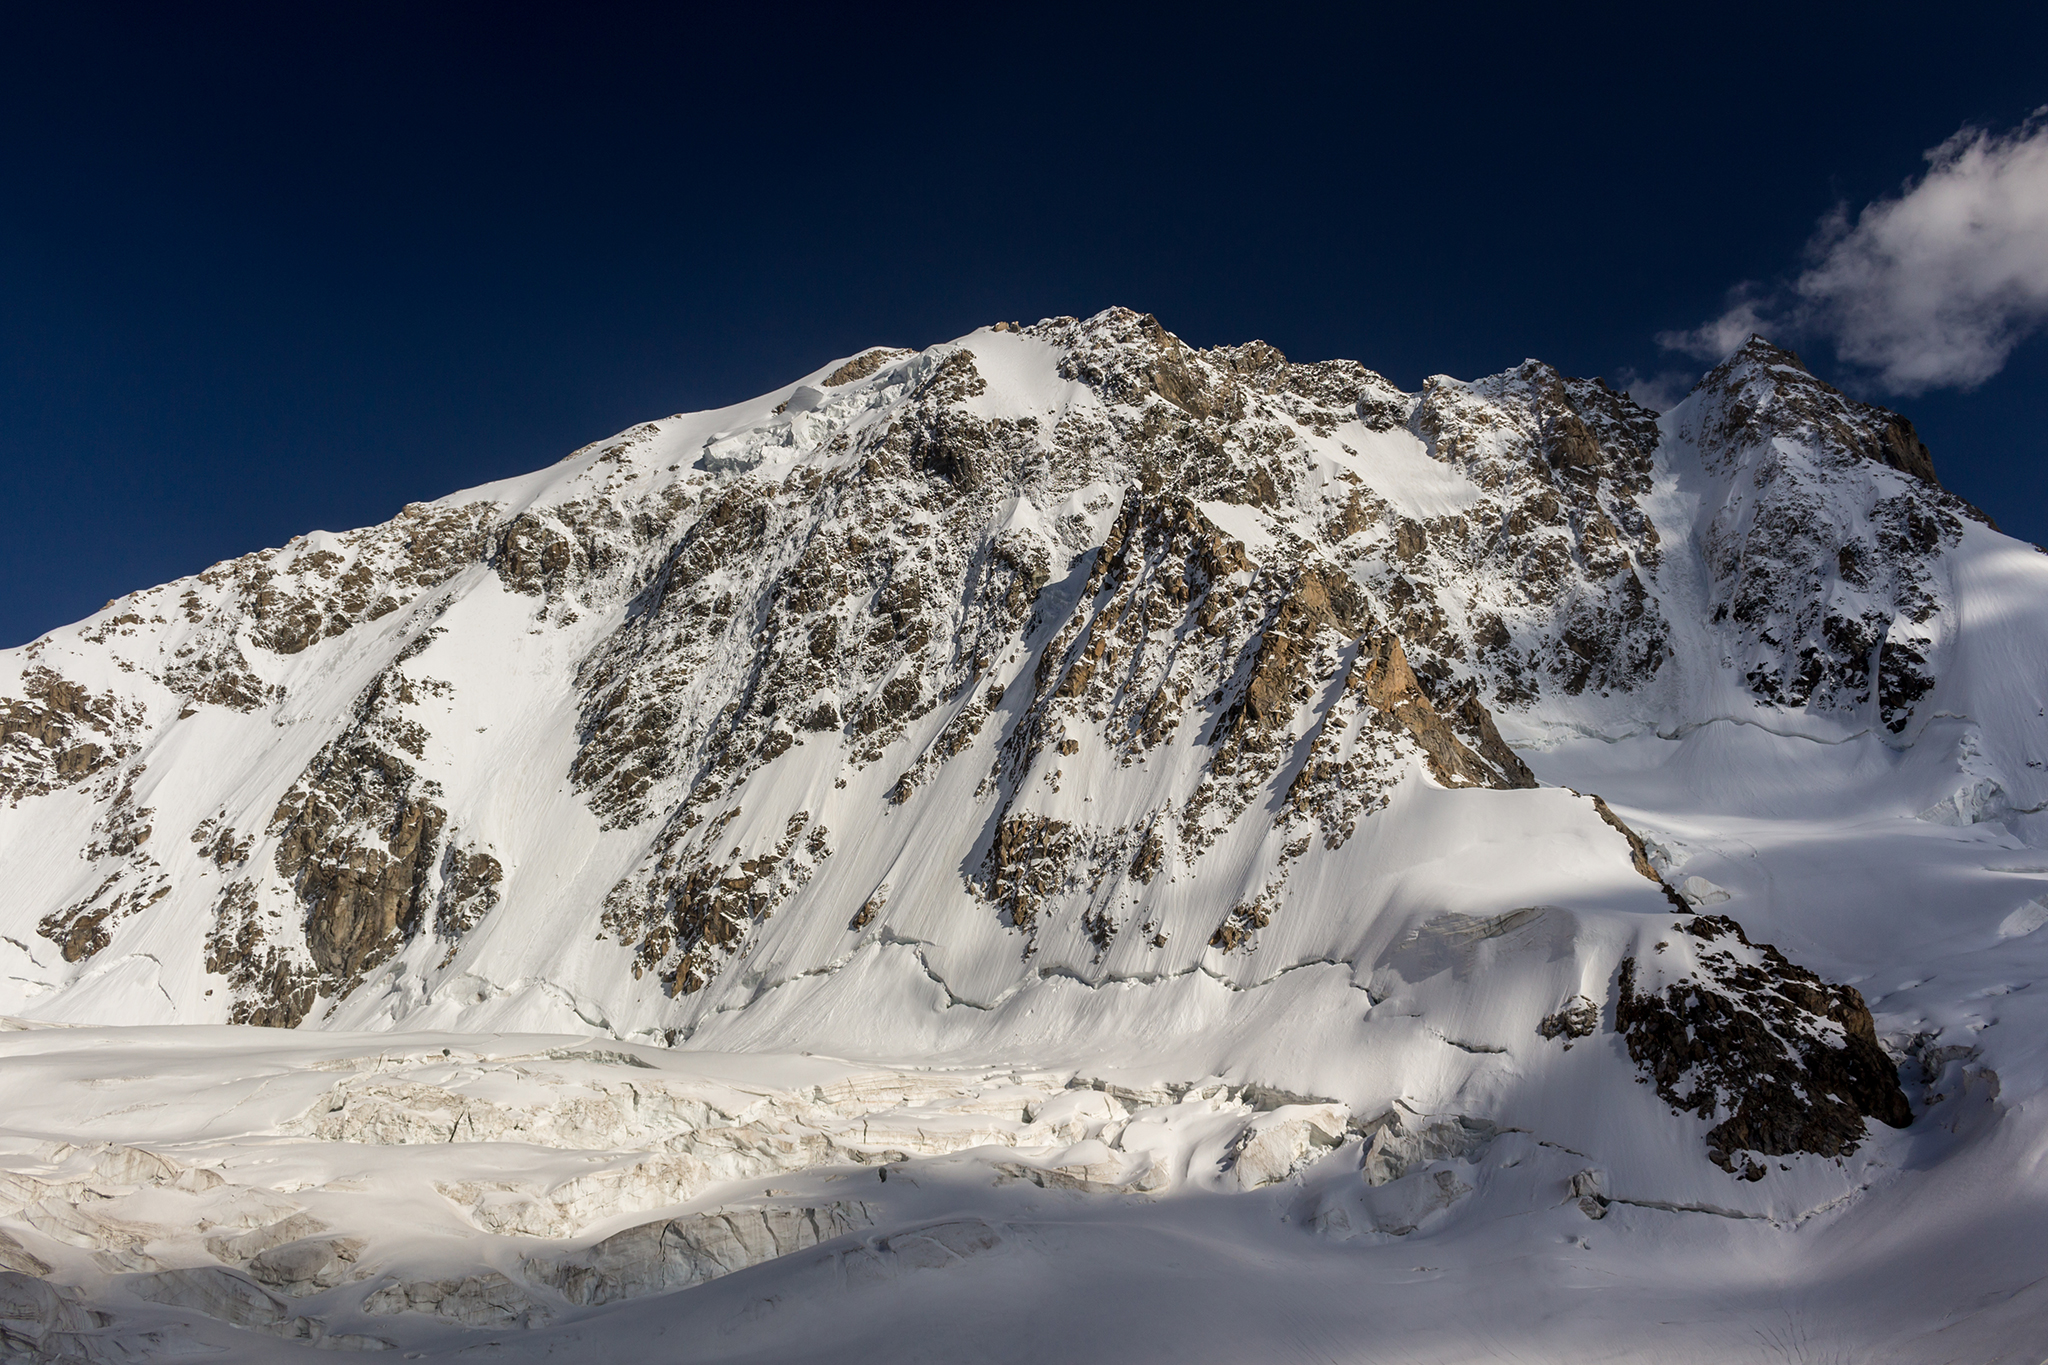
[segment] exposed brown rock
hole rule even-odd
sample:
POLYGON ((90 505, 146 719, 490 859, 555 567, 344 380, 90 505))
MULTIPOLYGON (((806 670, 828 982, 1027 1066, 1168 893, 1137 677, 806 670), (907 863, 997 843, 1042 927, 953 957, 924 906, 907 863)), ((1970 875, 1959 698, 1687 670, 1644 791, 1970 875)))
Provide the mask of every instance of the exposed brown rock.
POLYGON ((855 913, 847 926, 850 931, 861 931, 873 922, 879 912, 887 903, 889 889, 886 883, 877 888, 855 913))
POLYGON ((878 347, 861 353, 837 368, 820 382, 825 387, 835 387, 858 381, 872 375, 893 359, 909 353, 898 348, 878 347))
POLYGON ((214 922, 206 942, 205 970, 226 978, 231 991, 229 1023, 274 1027, 295 1027, 312 1010, 319 989, 311 964, 273 939, 258 905, 253 882, 244 877, 226 887, 215 909, 214 922))
MULTIPOLYGON (((497 504, 477 503, 448 507, 410 503, 390 522, 339 537, 345 552, 302 550, 303 542, 216 565, 196 577, 199 584, 230 589, 225 607, 215 614, 231 633, 236 617, 249 622, 248 636, 260 647, 281 654, 295 654, 320 641, 343 634, 357 624, 389 614, 488 554, 497 504)), ((194 596, 186 601, 187 617, 203 623, 213 620, 194 596)))
POLYGON ((125 736, 141 719, 138 708, 124 707, 111 692, 95 695, 46 667, 31 667, 22 674, 22 698, 0 697, 0 797, 13 803, 81 782, 119 763, 135 747, 125 736))
POLYGON ((738 846, 721 856, 714 852, 737 808, 709 822, 678 820, 658 862, 629 874, 608 893, 602 917, 606 928, 635 949, 635 976, 653 970, 674 995, 696 992, 710 981, 722 964, 738 953, 752 925, 770 915, 781 902, 802 888, 831 851, 829 833, 803 810, 791 816, 778 843, 750 858, 738 846))
POLYGON ((1544 1017, 1537 1027, 1537 1034, 1549 1041, 1559 1038, 1574 1039, 1590 1036, 1597 1029, 1599 1012, 1598 1007, 1593 1001, 1582 995, 1575 995, 1563 1004, 1558 1011, 1544 1017))
POLYGON ((450 841, 444 854, 436 925, 445 934, 462 934, 475 927, 498 903, 504 870, 497 858, 472 846, 460 848, 450 841))
POLYGON ((309 798, 297 811, 281 806, 277 817, 286 827, 277 858, 278 873, 292 881, 306 907, 305 938, 316 965, 344 991, 368 970, 388 958, 420 922, 426 873, 445 815, 437 806, 390 790, 375 760, 359 752, 339 754, 316 780, 325 788, 344 791, 351 805, 391 802, 395 807, 382 833, 382 848, 349 834, 331 833, 339 823, 309 798))
POLYGON ((396 953, 407 939, 432 923, 435 898, 430 879, 441 858, 440 838, 447 819, 434 784, 421 780, 405 755, 422 755, 425 731, 403 713, 418 692, 399 664, 375 680, 357 701, 352 727, 326 746, 278 802, 266 829, 278 841, 273 865, 290 886, 303 910, 303 941, 322 992, 338 998, 359 983, 364 974, 396 953))
POLYGON ((1160 831, 1156 828, 1147 836, 1130 868, 1131 875, 1141 883, 1150 884, 1164 866, 1166 855, 1165 843, 1160 831))
POLYGON ((1004 820, 998 825, 995 840, 985 860, 986 897, 1005 913, 1013 927, 1028 928, 1046 900, 1064 888, 1078 844, 1073 827, 1068 822, 1022 814, 1004 820))
POLYGON ((1267 885, 1256 899, 1234 906, 1211 936, 1210 946, 1228 953, 1251 947, 1257 933, 1269 924, 1280 897, 1281 883, 1267 885))
POLYGON ((135 786, 147 769, 137 763, 126 769, 120 785, 92 827, 93 839, 80 854, 100 866, 104 874, 89 896, 43 916, 36 927, 39 935, 56 943, 67 961, 79 961, 102 950, 111 943, 113 927, 162 900, 172 889, 168 878, 146 847, 153 833, 153 809, 138 805, 135 786))
POLYGON ((1501 738, 1491 711, 1481 703, 1475 691, 1468 691, 1456 705, 1452 718, 1468 748, 1484 764, 1490 767, 1495 779, 1488 784, 1516 788, 1536 788, 1540 783, 1528 766, 1501 738))
POLYGON ((1696 940, 1696 968, 1657 990, 1639 989, 1636 958, 1623 960, 1617 984, 1616 1024, 1633 1058, 1673 1109, 1720 1121, 1705 1134, 1713 1161, 1732 1172, 1741 1153, 1843 1155, 1854 1151, 1864 1138, 1865 1116, 1901 1128, 1912 1121, 1895 1068, 1878 1045, 1870 1013, 1854 987, 1829 984, 1769 946, 1751 944, 1733 919, 1703 914, 1673 926, 1696 940))
MULTIPOLYGON (((1603 821, 1623 836, 1629 847, 1631 864, 1640 876, 1657 884, 1668 901, 1678 910, 1689 913, 1691 908, 1668 884, 1650 861, 1647 847, 1639 835, 1609 807, 1602 797, 1592 793, 1590 797, 1596 812, 1603 821)), ((1575 796, 1581 794, 1568 788, 1575 796)))
POLYGON ((1445 786, 1498 786, 1521 785, 1521 772, 1506 778, 1461 741, 1449 723, 1433 708, 1409 667, 1399 639, 1383 633, 1365 644, 1354 667, 1359 670, 1363 695, 1369 705, 1412 737, 1427 759, 1432 776, 1445 786))
POLYGON ((502 533, 493 565, 502 581, 513 591, 532 596, 553 596, 559 594, 566 576, 576 559, 575 547, 572 541, 546 519, 531 512, 524 512, 510 522, 502 533))

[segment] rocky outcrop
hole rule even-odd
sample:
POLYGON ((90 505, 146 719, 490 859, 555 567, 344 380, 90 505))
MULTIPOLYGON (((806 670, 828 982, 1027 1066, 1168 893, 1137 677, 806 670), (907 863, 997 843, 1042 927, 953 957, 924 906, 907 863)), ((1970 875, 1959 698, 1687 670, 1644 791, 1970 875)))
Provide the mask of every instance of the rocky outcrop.
POLYGON ((910 353, 901 349, 878 347, 861 353, 834 370, 820 382, 824 387, 836 387, 868 378, 884 365, 910 353))
POLYGON ((12 804, 82 782, 110 769, 134 750, 132 734, 143 718, 138 708, 124 704, 111 692, 95 695, 45 666, 31 666, 22 673, 20 697, 0 697, 0 798, 12 804))
MULTIPOLYGON (((997 820, 979 887, 1018 928, 1028 928, 1050 897, 1085 890, 1083 920, 1100 948, 1117 932, 1103 912, 1105 889, 1129 874, 1148 884, 1172 855, 1162 832, 1171 827, 1181 857, 1195 858, 1295 761, 1297 741, 1306 729, 1318 737, 1286 786, 1289 816, 1316 821, 1334 849, 1375 809, 1418 756, 1438 782, 1455 786, 1533 785, 1526 768, 1510 756, 1483 705, 1467 694, 1450 719, 1436 711, 1408 668, 1398 638, 1375 623, 1367 603, 1347 576, 1309 549, 1259 562, 1183 493, 1154 494, 1131 487, 1097 555, 1075 611, 1038 654, 1032 703, 1004 745, 989 782, 1028 804, 1032 772, 1057 791, 1060 759, 1102 744, 1125 765, 1170 742, 1190 716, 1213 719, 1199 729, 1205 749, 1195 786, 1180 810, 1158 809, 1122 830, 1080 833, 1062 822, 1012 810, 997 820), (1493 755, 1484 759, 1459 735, 1460 728, 1493 755)), ((1258 900, 1217 930, 1218 947, 1242 947, 1270 911, 1258 900)))
POLYGON ((1364 528, 1346 538, 1373 551, 1370 581, 1388 603, 1417 675, 1440 701, 1454 688, 1475 688, 1494 705, 1527 706, 1553 694, 1569 697, 1635 689, 1650 682, 1662 665, 1671 629, 1649 584, 1663 559, 1660 533, 1643 509, 1659 435, 1654 416, 1596 380, 1572 379, 1531 360, 1502 375, 1468 384, 1437 376, 1426 383, 1408 423, 1435 459, 1463 473, 1480 490, 1477 502, 1463 512, 1404 527, 1361 489, 1364 528))
POLYGON ((319 983, 315 968, 278 933, 276 924, 259 905, 253 879, 245 877, 228 884, 215 906, 213 923, 206 939, 204 965, 207 972, 225 978, 229 989, 229 1022, 273 1027, 294 1027, 310 1013, 318 996, 319 983))
POLYGON ((1829 1157, 1853 1153, 1865 1137, 1865 1117, 1903 1128, 1913 1117, 1894 1066, 1879 1045, 1870 1013, 1854 987, 1827 983, 1767 945, 1751 944, 1733 919, 1700 914, 1673 924, 1671 937, 1657 943, 1651 956, 1624 959, 1617 978, 1615 1020, 1630 1055, 1673 1109, 1715 1122, 1705 1135, 1711 1160, 1746 1179, 1761 1179, 1765 1169, 1750 1154, 1775 1157, 1804 1152, 1829 1157))
POLYGON ((474 847, 460 847, 452 840, 447 844, 443 857, 436 923, 442 934, 453 936, 468 932, 479 924, 497 904, 504 875, 502 864, 492 855, 474 847))
POLYGON ((281 550, 260 552, 218 565, 196 576, 181 605, 192 624, 232 629, 241 623, 255 645, 286 656, 393 613, 485 556, 495 505, 473 503, 451 507, 411 503, 392 521, 313 544, 302 538, 281 550), (210 608, 201 600, 197 588, 224 589, 224 605, 210 608))
POLYGON ((1405 771, 1405 757, 1417 754, 1438 783, 1454 787, 1524 787, 1536 785, 1534 777, 1500 740, 1489 713, 1469 696, 1455 715, 1479 747, 1469 746, 1450 721, 1432 706, 1408 666, 1399 640, 1387 632, 1358 643, 1339 698, 1323 714, 1307 758, 1287 788, 1290 813, 1317 825, 1326 848, 1339 849, 1355 832, 1359 820, 1384 806, 1405 771))
MULTIPOLYGON (((265 832, 275 843, 274 866, 303 908, 302 940, 311 971, 293 972, 292 999, 301 998, 305 982, 331 998, 343 995, 415 933, 433 924, 437 896, 430 877, 442 858, 441 840, 446 822, 437 784, 420 777, 412 761, 423 756, 427 733, 406 711, 437 690, 410 677, 400 662, 381 675, 359 696, 350 728, 327 745, 277 804, 265 832)), ((478 905, 491 886, 489 856, 464 853, 449 862, 457 919, 478 905)), ((269 1014, 284 1000, 238 998, 237 1008, 269 1014)), ((241 948, 241 926, 257 922, 245 915, 234 932, 237 951, 254 956, 253 947, 241 948)), ((224 898, 221 915, 224 940, 231 908, 224 898)), ((274 959, 282 964, 296 956, 288 948, 274 959)))
POLYGON ((985 863, 985 894, 1016 928, 1028 928, 1049 897, 1066 888, 1077 843, 1075 831, 1068 822, 1032 816, 1016 816, 1001 822, 985 863))
POLYGON ((577 558, 575 543, 545 517, 526 511, 515 518, 501 534, 493 565, 502 581, 510 590, 532 596, 557 596, 577 558))
POLYGON ((831 851, 830 830, 813 823, 808 810, 792 814, 778 843, 751 858, 737 847, 721 855, 717 846, 736 809, 724 818, 684 824, 659 858, 616 885, 605 901, 603 926, 635 949, 635 974, 654 970, 671 993, 686 994, 699 990, 738 949, 751 927, 804 886, 831 851))
POLYGON ((139 762, 118 771, 120 783, 92 826, 92 841, 79 853, 95 866, 96 883, 89 894, 42 917, 37 926, 38 934, 58 945, 65 960, 76 963, 108 947, 113 931, 120 923, 150 908, 171 892, 170 880, 148 845, 154 831, 154 809, 138 805, 137 784, 148 770, 139 762))
POLYGON ((1546 1040, 1565 1039, 1565 1047, 1569 1048, 1572 1040, 1591 1036, 1599 1024, 1599 1008, 1593 1001, 1582 995, 1575 995, 1565 1002, 1557 1011, 1545 1016, 1538 1025, 1537 1034, 1546 1040))

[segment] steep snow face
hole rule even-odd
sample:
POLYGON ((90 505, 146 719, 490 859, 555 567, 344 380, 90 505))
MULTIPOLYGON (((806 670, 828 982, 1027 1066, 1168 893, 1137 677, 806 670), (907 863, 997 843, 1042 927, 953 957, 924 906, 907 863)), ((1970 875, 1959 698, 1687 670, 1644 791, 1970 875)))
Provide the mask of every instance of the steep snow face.
MULTIPOLYGON (((646 423, 543 471, 214 567, 0 657, 0 1012, 55 1025, 263 1024, 334 1030, 443 1030, 434 1046, 526 1060, 386 1078, 367 1041, 278 1056, 300 1106, 193 1133, 192 1143, 411 1146, 421 1134, 533 1147, 531 1172, 489 1175, 481 1147, 435 1158, 453 1242, 439 1267, 410 1268, 320 1208, 261 1246, 86 1228, 73 1241, 0 1210, 28 1256, 74 1277, 145 1274, 121 1295, 338 1343, 381 1314, 544 1327, 567 1316, 912 1217, 825 1187, 905 1119, 885 1093, 818 1110, 808 1053, 863 1059, 864 1077, 937 1066, 914 1157, 991 1145, 972 1178, 1150 1199, 1297 1181, 1287 1216, 1363 1246, 1457 1225, 1475 1188, 1602 1222, 1616 1209, 1708 1210, 1790 1229, 1932 1160, 1925 1114, 1977 1156, 2017 1136, 2008 1110, 2048 1080, 2016 1020, 2042 960, 2034 892, 2048 826, 2048 562, 1941 489, 1909 423, 1823 386, 1789 354, 1754 339, 1663 417, 1538 362, 1409 394, 1350 361, 1298 365, 1261 343, 1196 352, 1144 315, 1119 310, 847 358, 746 405, 646 423), (611 1042, 653 1068, 742 1053, 776 1098, 757 1127, 704 1085, 555 1079, 554 1051, 611 1042), (564 1151, 695 1156, 586 1182, 564 1151), (735 1185, 797 1172, 819 1186, 782 1201, 735 1185), (508 1053, 479 1030, 569 1034, 508 1053), (283 1299, 333 1293, 346 1311, 295 1315, 283 1299), (959 1117, 1000 1089, 1001 1123, 959 1117)), ((124 1122, 74 1131, 56 1110, 34 1125, 17 1174, 45 1185, 114 1178, 52 1140, 148 1143, 124 1122)), ((934 1243, 964 1261, 1010 1236, 956 1228, 934 1243)), ((223 1052, 201 1068, 223 1095, 243 1083, 223 1052)))

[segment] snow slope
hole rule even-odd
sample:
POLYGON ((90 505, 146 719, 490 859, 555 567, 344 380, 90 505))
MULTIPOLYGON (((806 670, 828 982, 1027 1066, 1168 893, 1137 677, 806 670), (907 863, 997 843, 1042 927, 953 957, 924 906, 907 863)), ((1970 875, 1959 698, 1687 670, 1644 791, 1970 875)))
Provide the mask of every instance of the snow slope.
POLYGON ((566 1358, 684 1335, 706 1359, 1118 1356, 1167 1359, 2019 1360, 2040 1339, 2042 1023, 2031 1003, 2048 948, 2048 561, 1942 491, 1909 423, 1841 396, 1755 340, 1662 417, 1538 363, 1409 395, 1348 361, 1296 366, 1262 344, 1195 353, 1143 316, 1115 310, 841 361, 747 405, 644 424, 543 470, 152 588, 0 659, 0 1008, 20 1023, 4 1036, 0 1254, 10 1347, 52 1359, 208 1349, 264 1360, 323 1345, 566 1358))

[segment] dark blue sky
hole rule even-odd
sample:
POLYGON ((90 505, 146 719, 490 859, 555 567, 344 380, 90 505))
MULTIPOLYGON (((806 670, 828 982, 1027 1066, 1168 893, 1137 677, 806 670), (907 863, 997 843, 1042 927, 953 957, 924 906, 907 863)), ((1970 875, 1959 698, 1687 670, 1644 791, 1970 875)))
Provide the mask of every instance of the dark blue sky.
MULTIPOLYGON (((642 418, 737 401, 869 343, 931 344, 988 321, 1139 307, 1198 345, 1263 337, 1297 358, 1356 357, 1410 388, 1434 371, 1473 377, 1535 354, 1579 375, 1700 367, 1658 351, 1652 336, 1713 317, 1738 281, 1786 278, 1825 211, 1891 194, 1964 122, 2008 129, 2048 99, 2048 7, 1710 6, 1621 9, 1566 18, 1550 7, 1203 8, 839 6, 707 19, 684 8, 449 6, 96 6, 0 7, 0 460, 8 511, 0 544, 0 645, 19 643, 134 590, 303 531, 379 522, 405 503, 535 467, 642 418)), ((2033 338, 1981 389, 1895 402, 1919 423, 1946 481, 2020 535, 2048 541, 2048 449, 2035 401, 2048 390, 2048 340, 2033 338)), ((1801 347, 1818 372, 1854 388, 1824 345, 1801 347)))

